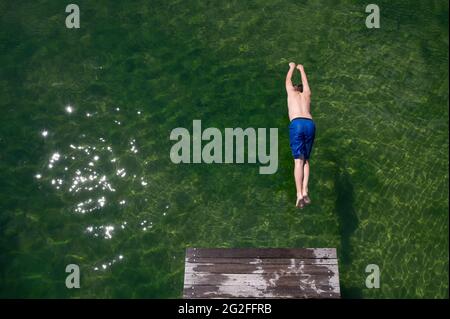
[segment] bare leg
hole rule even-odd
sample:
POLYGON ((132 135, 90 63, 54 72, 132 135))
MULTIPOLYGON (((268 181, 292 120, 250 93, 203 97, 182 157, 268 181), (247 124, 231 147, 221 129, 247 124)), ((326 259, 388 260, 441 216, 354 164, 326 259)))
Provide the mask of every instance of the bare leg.
POLYGON ((304 163, 304 168, 303 166, 304 173, 302 187, 302 195, 305 196, 308 194, 308 186, 310 169, 310 165, 309 160, 306 160, 304 163))
POLYGON ((304 198, 304 200, 306 204, 310 204, 310 199, 308 195, 308 187, 310 168, 310 164, 309 160, 305 160, 305 162, 303 168, 304 173, 303 175, 302 190, 302 194, 304 198))
POLYGON ((296 206, 298 206, 303 203, 303 196, 302 187, 303 173, 304 161, 301 159, 294 159, 294 174, 296 189, 297 195, 296 206))

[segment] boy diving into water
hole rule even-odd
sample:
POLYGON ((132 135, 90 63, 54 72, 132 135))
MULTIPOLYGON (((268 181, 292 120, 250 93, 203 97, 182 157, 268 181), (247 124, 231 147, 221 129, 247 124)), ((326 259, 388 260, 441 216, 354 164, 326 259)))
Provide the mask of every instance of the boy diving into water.
POLYGON ((294 160, 294 175, 297 194, 296 203, 296 207, 301 208, 311 203, 308 193, 308 185, 310 169, 310 163, 309 159, 313 145, 315 136, 315 125, 310 112, 310 100, 311 92, 303 65, 300 64, 296 67, 294 62, 289 63, 289 70, 286 76, 286 80, 285 84, 287 93, 288 111, 290 122, 289 128, 290 146, 294 160), (295 67, 301 72, 301 84, 297 85, 293 85, 292 81, 292 77, 295 67))

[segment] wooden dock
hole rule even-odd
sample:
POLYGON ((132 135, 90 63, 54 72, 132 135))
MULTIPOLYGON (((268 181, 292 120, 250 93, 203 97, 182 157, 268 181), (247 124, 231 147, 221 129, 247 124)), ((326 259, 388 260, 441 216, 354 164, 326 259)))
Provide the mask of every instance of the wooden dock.
POLYGON ((184 289, 183 298, 340 298, 340 292, 338 266, 338 262, 335 248, 235 248, 231 249, 225 248, 188 248, 186 251, 185 266, 184 289))

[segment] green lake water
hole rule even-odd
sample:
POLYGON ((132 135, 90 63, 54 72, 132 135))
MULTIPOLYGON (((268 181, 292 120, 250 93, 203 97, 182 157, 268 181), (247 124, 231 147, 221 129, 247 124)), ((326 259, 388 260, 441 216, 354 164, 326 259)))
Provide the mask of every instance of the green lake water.
POLYGON ((343 298, 448 298, 449 253, 448 185, 448 1, 376 1, 381 9, 381 29, 366 29, 365 1, 265 1, 76 1, 81 11, 81 29, 65 28, 65 3, 58 1, 1 1, 0 13, 0 297, 48 298, 178 298, 182 295, 185 247, 337 247, 343 298), (169 140, 170 131, 178 126, 192 130, 192 121, 200 118, 203 127, 279 128, 279 162, 276 174, 260 176, 257 164, 172 164, 169 155, 174 142, 169 140), (284 79, 290 60, 304 64, 313 91, 311 109, 317 128, 311 163, 310 194, 314 204, 301 211, 295 208, 295 192, 287 130, 288 123, 284 79), (65 288, 65 266, 74 263, 81 267, 81 289, 65 288), (381 271, 381 288, 366 289, 366 265, 377 264, 381 271))

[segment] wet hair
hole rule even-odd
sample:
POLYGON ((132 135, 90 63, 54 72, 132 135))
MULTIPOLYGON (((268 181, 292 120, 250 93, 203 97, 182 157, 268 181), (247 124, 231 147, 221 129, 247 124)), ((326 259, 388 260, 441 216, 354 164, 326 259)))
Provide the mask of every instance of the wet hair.
POLYGON ((295 90, 300 92, 303 93, 303 84, 297 84, 299 85, 294 85, 294 88, 295 90))

